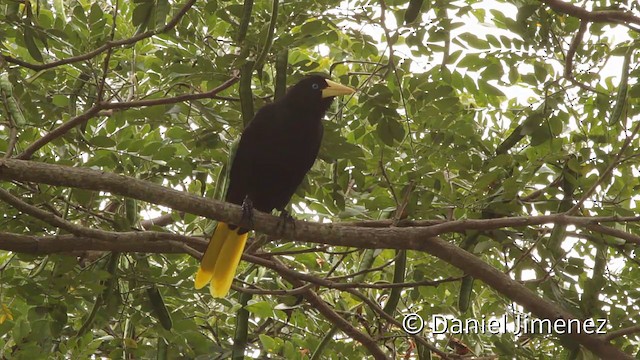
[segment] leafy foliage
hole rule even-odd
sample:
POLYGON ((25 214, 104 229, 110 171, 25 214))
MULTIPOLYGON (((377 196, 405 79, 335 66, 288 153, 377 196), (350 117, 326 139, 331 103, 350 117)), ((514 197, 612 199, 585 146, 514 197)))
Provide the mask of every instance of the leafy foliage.
MULTIPOLYGON (((278 84, 278 61, 284 59, 288 84, 311 72, 329 73, 334 80, 357 88, 359 93, 334 107, 327 122, 320 157, 292 201, 298 218, 322 222, 366 221, 370 224, 404 220, 484 219, 570 212, 575 215, 628 217, 636 214, 639 145, 637 137, 640 103, 638 28, 598 19, 587 21, 534 1, 459 2, 402 0, 370 1, 251 1, 24 1, 10 0, 0 4, 0 153, 40 161, 113 172, 220 200, 232 148, 252 110, 272 101, 278 84), (239 68, 243 79, 238 87, 205 99, 161 102, 172 97, 209 91, 226 81, 239 68), (65 132, 36 148, 35 141, 106 102, 123 104, 94 112, 65 132), (160 100, 156 106, 131 105, 137 100, 160 100)), ((244 261, 237 276, 246 290, 217 301, 191 287, 198 261, 186 255, 150 254, 105 253, 93 251, 41 256, 0 251, 0 355, 9 359, 37 358, 45 348, 56 358, 228 358, 232 355, 271 358, 363 358, 369 353, 299 295, 280 291, 297 287, 275 270, 244 261), (244 331, 245 350, 239 345, 244 331)), ((319 285, 313 292, 392 357, 425 358, 423 345, 387 321, 365 298, 399 321, 405 313, 450 315, 461 319, 508 315, 522 311, 518 304, 452 266, 423 252, 327 247, 256 236, 262 251, 273 254, 289 269, 350 286, 350 291, 319 285), (401 287, 368 286, 407 282, 401 287)), ((564 225, 510 227, 486 231, 455 231, 441 237, 460 246, 579 318, 606 318, 608 331, 637 326, 640 270, 638 221, 608 224, 624 234, 564 225)), ((170 213, 169 209, 107 193, 30 183, 2 182, 0 188, 69 222, 90 228, 117 231, 149 229, 198 236, 211 232, 212 221, 187 214, 172 213, 168 226, 152 226, 145 220, 170 213)), ((471 333, 457 336, 475 355, 525 358, 593 356, 567 339, 539 334, 497 336, 471 333)), ((0 201, 1 232, 33 236, 58 235, 66 232, 0 201)), ((613 339, 614 346, 638 357, 639 331, 613 339)), ((593 0, 585 8, 638 12, 637 3, 623 0, 610 9, 607 1, 593 0)), ((442 352, 458 352, 447 337, 425 332, 424 337, 442 352)))

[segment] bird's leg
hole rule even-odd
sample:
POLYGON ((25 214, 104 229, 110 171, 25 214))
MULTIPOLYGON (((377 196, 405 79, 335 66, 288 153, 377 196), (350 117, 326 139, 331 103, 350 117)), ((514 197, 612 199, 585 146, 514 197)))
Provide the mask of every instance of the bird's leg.
POLYGON ((245 196, 241 206, 242 206, 242 217, 239 224, 240 228, 239 234, 245 233, 249 231, 254 228, 253 215, 253 203, 249 196, 245 196))
POLYGON ((280 230, 280 234, 283 235, 286 228, 287 223, 292 225, 294 230, 295 230, 295 219, 286 209, 282 209, 279 216, 280 220, 277 227, 276 231, 280 230))

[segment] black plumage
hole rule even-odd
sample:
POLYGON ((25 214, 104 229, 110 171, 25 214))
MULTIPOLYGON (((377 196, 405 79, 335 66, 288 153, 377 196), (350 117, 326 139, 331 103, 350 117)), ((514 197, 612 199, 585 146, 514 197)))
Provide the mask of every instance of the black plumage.
MULTIPOLYGON (((243 132, 231 167, 229 185, 225 201, 240 205, 248 198, 255 209, 268 213, 274 209, 283 211, 317 157, 323 134, 322 119, 336 96, 351 94, 354 90, 331 81, 321 76, 311 76, 302 80, 292 87, 282 99, 261 108, 243 132)), ((196 288, 200 288, 210 281, 212 295, 218 297, 226 295, 230 286, 246 240, 246 231, 230 224, 219 223, 202 260, 196 279, 196 288)))

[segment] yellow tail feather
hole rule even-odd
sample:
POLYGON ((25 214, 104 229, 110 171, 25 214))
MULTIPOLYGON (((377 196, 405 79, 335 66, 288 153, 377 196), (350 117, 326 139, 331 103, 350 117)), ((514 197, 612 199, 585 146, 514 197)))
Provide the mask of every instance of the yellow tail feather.
POLYGON ((220 253, 220 251, 225 241, 229 234, 230 230, 226 223, 219 222, 216 227, 201 261, 198 271, 195 278, 195 288, 200 289, 210 282, 213 276, 216 263, 220 253))
POLYGON ((210 282, 210 292, 213 297, 222 297, 226 296, 231 286, 236 270, 241 258, 248 235, 248 233, 238 234, 239 228, 238 229, 229 231, 226 239, 220 250, 210 282))

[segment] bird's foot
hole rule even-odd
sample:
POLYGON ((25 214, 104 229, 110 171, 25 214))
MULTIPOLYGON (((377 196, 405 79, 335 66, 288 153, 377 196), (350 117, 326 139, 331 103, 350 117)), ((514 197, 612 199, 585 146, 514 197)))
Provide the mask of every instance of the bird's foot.
POLYGON ((243 199, 242 208, 242 217, 239 224, 240 228, 240 234, 245 233, 249 231, 254 228, 253 213, 253 203, 251 199, 247 196, 243 199))
POLYGON ((279 221, 277 226, 276 231, 279 231, 280 234, 283 235, 286 229, 286 225, 288 224, 292 225, 292 226, 295 231, 295 218, 286 210, 282 210, 279 215, 280 221, 279 221))

